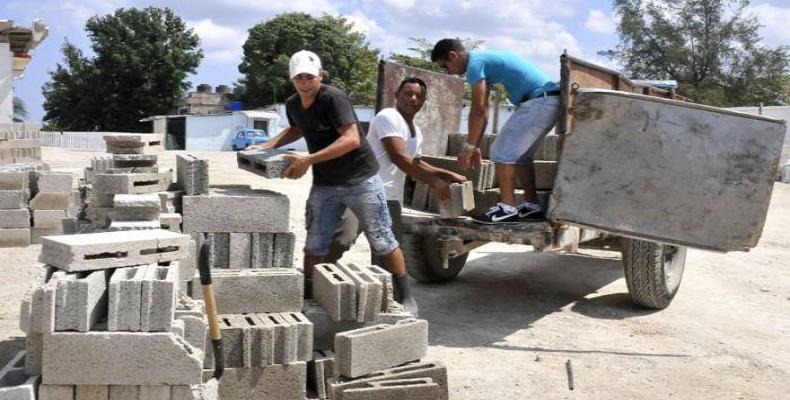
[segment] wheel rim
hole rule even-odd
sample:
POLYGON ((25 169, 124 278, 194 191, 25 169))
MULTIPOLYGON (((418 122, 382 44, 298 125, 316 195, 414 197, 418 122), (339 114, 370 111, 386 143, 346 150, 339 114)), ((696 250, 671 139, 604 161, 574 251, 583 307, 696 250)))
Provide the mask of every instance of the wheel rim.
POLYGON ((664 275, 664 280, 669 291, 672 292, 679 286, 683 273, 683 261, 682 263, 683 252, 678 246, 664 245, 662 253, 662 260, 664 275))

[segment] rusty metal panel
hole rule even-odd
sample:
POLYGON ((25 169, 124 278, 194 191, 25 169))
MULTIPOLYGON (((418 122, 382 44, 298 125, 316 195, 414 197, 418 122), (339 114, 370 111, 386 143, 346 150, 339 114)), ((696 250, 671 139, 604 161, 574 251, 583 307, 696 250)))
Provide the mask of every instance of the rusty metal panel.
POLYGON ((422 152, 426 155, 444 156, 447 148, 448 134, 459 130, 463 103, 463 89, 464 81, 456 76, 432 72, 387 61, 381 61, 379 65, 379 76, 376 111, 395 105, 395 93, 401 81, 407 77, 418 77, 426 82, 428 89, 428 97, 422 109, 415 117, 415 123, 420 126, 423 133, 424 139, 422 152))
POLYGON ((622 92, 582 88, 576 95, 573 106, 573 131, 565 137, 549 213, 550 219, 579 225, 606 232, 666 243, 723 251, 746 250, 756 245, 764 226, 785 132, 784 121, 684 102, 622 92))

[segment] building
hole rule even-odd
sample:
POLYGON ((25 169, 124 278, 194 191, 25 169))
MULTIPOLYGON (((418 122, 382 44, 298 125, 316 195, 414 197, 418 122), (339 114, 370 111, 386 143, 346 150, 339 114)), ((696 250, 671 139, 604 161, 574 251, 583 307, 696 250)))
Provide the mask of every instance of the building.
POLYGON ((239 128, 251 128, 264 130, 270 134, 277 134, 276 128, 279 117, 276 112, 260 110, 226 112, 222 114, 202 114, 154 116, 143 119, 142 122, 152 122, 154 133, 166 133, 166 148, 176 150, 207 151, 232 150, 232 143, 239 128))
POLYGON ((27 65, 31 59, 30 51, 45 39, 48 34, 48 29, 43 20, 37 19, 33 21, 32 27, 25 27, 15 26, 13 20, 0 20, 0 123, 13 123, 13 100, 14 96, 12 80, 21 78, 27 65))
POLYGON ((185 97, 176 101, 174 109, 169 113, 180 115, 194 115, 217 114, 223 114, 227 112, 230 101, 230 88, 226 85, 218 85, 214 91, 210 85, 206 84, 201 84, 197 86, 196 91, 188 93, 185 97))

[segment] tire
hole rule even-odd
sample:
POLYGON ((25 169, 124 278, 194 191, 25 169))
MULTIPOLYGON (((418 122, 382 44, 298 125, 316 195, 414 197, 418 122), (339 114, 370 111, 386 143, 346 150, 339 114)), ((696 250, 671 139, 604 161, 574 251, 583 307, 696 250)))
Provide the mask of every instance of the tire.
POLYGON ((424 283, 440 283, 447 282, 455 278, 463 268, 468 257, 468 253, 456 257, 449 260, 449 268, 443 268, 441 257, 437 249, 434 235, 408 234, 404 234, 400 242, 401 249, 404 254, 407 272, 418 281, 424 283))
POLYGON ((656 309, 666 308, 671 302, 679 288, 684 270, 686 257, 686 247, 669 245, 632 239, 624 238, 622 246, 622 257, 626 281, 632 301, 639 306, 656 309))

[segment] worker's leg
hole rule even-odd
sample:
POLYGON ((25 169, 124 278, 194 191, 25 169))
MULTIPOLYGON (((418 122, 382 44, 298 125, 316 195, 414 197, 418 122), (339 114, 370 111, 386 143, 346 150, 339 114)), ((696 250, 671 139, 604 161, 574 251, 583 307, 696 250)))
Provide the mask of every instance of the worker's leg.
MULTIPOLYGON (((401 222, 402 207, 399 201, 395 200, 387 200, 387 206, 392 223, 391 228, 396 240, 400 243, 402 236, 402 220, 401 222)), ((371 263, 386 268, 386 264, 383 258, 371 253, 371 263)), ((363 233, 361 225, 359 226, 359 233, 363 233)))
POLYGON ((517 204, 515 197, 515 187, 516 165, 512 164, 497 163, 495 166, 497 179, 498 181, 500 192, 500 200, 501 202, 511 206, 516 206, 517 204))
POLYGON ((307 235, 304 250, 304 262, 303 266, 304 280, 304 292, 306 297, 312 297, 312 281, 314 265, 325 262, 330 249, 331 240, 336 227, 346 207, 342 204, 342 188, 325 186, 314 186, 311 189, 306 205, 306 212, 305 219, 307 235))
POLYGON ((329 253, 326 257, 324 262, 330 263, 334 263, 341 259, 344 253, 350 249, 354 244, 361 231, 360 224, 351 210, 346 208, 335 230, 333 235, 329 253))
POLYGON ((524 160, 523 163, 516 165, 516 173, 518 178, 521 183, 523 189, 524 187, 525 201, 531 203, 536 204, 538 203, 536 190, 535 187, 535 176, 534 161, 530 159, 528 160, 524 160))

